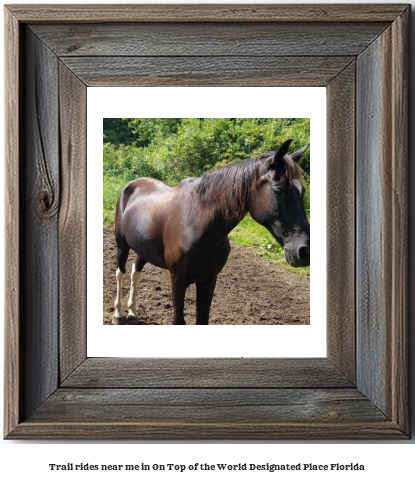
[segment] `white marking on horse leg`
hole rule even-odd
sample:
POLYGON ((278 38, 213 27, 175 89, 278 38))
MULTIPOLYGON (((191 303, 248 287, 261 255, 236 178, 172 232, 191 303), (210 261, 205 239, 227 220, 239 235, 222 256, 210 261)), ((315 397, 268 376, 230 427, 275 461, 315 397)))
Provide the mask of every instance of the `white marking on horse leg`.
POLYGON ((303 189, 303 187, 301 183, 298 179, 294 179, 292 182, 293 184, 298 190, 301 196, 303 189))
POLYGON ((124 277, 124 273, 121 272, 119 268, 118 268, 116 272, 117 287, 117 291, 116 298, 114 304, 114 318, 122 318, 122 286, 124 277))
POLYGON ((164 278, 166 279, 169 284, 171 284, 171 274, 169 270, 164 268, 160 268, 162 269, 164 278))
POLYGON ((130 291, 128 303, 128 316, 131 317, 136 317, 136 306, 135 302, 137 287, 140 278, 141 272, 137 271, 136 272, 135 264, 132 265, 132 266, 130 291))

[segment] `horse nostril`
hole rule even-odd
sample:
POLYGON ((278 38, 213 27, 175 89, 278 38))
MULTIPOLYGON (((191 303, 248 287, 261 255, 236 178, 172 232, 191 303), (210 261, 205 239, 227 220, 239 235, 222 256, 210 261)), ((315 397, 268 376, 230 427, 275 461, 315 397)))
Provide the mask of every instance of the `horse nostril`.
POLYGON ((303 246, 299 249, 298 254, 299 258, 303 261, 305 261, 309 262, 310 258, 310 252, 309 247, 305 246, 303 246))

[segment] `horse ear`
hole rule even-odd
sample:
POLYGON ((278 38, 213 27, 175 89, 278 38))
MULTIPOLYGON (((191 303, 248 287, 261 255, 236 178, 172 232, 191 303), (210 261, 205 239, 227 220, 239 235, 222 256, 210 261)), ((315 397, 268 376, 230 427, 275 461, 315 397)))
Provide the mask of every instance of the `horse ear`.
POLYGON ((292 141, 292 139, 288 139, 281 145, 274 155, 272 164, 278 164, 287 153, 290 145, 292 141))
POLYGON ((289 139, 284 142, 275 153, 269 165, 269 169, 273 169, 278 171, 279 169, 283 170, 285 167, 283 161, 284 156, 287 154, 290 145, 293 139, 289 139))
POLYGON ((309 144, 306 144, 304 147, 298 150, 289 156, 296 162, 298 162, 301 158, 309 146, 309 144))

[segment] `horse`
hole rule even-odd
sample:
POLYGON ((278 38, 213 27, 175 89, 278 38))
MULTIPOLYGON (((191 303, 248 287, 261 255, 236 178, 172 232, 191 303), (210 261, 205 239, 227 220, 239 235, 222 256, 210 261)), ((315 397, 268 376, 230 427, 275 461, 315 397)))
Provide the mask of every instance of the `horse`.
POLYGON ((230 252, 229 233, 249 211, 253 219, 265 227, 284 249, 285 259, 293 267, 309 266, 310 260, 310 227, 304 207, 303 173, 298 163, 309 144, 288 156, 288 150, 292 140, 288 139, 275 151, 270 151, 254 158, 209 171, 201 177, 189 177, 173 187, 153 178, 143 177, 130 182, 122 190, 116 203, 115 236, 117 247, 118 268, 116 272, 117 290, 112 321, 116 325, 126 323, 122 313, 121 292, 129 250, 135 251, 137 258, 132 266, 127 323, 138 323, 135 300, 140 275, 146 263, 150 263, 169 272, 172 290, 174 312, 173 325, 185 325, 184 308, 186 290, 190 284, 196 284, 196 325, 207 325, 217 278, 227 261, 230 252))

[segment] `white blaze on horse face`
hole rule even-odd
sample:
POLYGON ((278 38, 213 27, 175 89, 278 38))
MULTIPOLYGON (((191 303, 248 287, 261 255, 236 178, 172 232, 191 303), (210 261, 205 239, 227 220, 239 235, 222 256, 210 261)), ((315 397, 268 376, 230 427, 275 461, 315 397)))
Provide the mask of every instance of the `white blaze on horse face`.
POLYGON ((136 317, 136 306, 135 301, 137 288, 141 273, 142 272, 136 271, 135 264, 132 265, 132 266, 130 291, 128 303, 128 316, 136 317))
POLYGON ((122 286, 124 277, 124 273, 121 272, 119 268, 118 268, 116 273, 117 287, 117 291, 116 298, 114 304, 114 317, 117 318, 121 318, 122 316, 122 286))
POLYGON ((292 182, 293 184, 298 190, 301 196, 303 189, 303 187, 301 183, 298 179, 294 179, 292 182))

